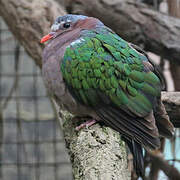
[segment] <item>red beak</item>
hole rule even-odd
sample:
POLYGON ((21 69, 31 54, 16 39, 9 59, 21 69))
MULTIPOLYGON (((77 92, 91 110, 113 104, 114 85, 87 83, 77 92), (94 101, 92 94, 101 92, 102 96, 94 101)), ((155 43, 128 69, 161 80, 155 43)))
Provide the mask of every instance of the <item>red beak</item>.
POLYGON ((47 35, 46 35, 42 38, 40 42, 43 43, 51 39, 52 38, 54 37, 50 34, 49 34, 47 35))

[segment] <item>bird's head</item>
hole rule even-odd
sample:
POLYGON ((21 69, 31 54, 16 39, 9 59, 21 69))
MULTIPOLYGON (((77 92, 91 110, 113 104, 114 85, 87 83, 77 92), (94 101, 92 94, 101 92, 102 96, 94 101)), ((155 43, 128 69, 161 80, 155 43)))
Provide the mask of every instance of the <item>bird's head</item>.
POLYGON ((69 15, 61 16, 57 18, 56 19, 54 23, 51 27, 51 31, 48 35, 44 36, 41 40, 41 43, 43 43, 51 39, 53 39, 60 35, 61 35, 74 30, 78 28, 81 29, 89 29, 93 28, 97 25, 103 25, 103 23, 97 19, 95 18, 90 17, 81 15, 77 15, 67 14, 69 15))

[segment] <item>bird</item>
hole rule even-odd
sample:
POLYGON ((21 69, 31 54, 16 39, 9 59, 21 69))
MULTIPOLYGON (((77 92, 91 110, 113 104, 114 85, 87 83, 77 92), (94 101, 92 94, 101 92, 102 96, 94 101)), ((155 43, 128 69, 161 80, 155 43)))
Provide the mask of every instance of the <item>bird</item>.
POLYGON ((160 137, 171 138, 175 129, 170 121, 164 106, 161 100, 161 92, 163 88, 163 82, 161 75, 156 67, 141 48, 131 43, 126 41, 108 27, 103 24, 99 19, 82 15, 68 14, 66 15, 57 17, 51 27, 50 33, 42 38, 40 42, 46 44, 42 54, 42 73, 44 81, 49 93, 55 100, 60 107, 68 111, 77 117, 90 117, 90 120, 77 127, 78 130, 86 125, 90 126, 97 122, 102 122, 106 125, 119 132, 122 138, 127 144, 133 155, 133 164, 138 176, 143 176, 144 171, 143 148, 147 150, 154 150, 160 147, 160 137))

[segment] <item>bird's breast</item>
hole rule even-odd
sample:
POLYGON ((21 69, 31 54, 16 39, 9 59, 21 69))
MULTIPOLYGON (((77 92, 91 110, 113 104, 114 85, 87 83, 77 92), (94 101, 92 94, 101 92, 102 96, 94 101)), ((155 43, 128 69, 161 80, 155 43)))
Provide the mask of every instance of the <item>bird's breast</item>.
POLYGON ((56 101, 60 108, 68 111, 72 113, 73 114, 81 116, 82 115, 88 115, 92 110, 85 106, 83 106, 79 103, 74 98, 69 91, 63 79, 62 72, 61 74, 60 66, 61 62, 60 57, 54 55, 50 55, 52 56, 49 56, 47 61, 43 64, 42 71, 44 82, 47 88, 50 95, 55 98, 56 101))

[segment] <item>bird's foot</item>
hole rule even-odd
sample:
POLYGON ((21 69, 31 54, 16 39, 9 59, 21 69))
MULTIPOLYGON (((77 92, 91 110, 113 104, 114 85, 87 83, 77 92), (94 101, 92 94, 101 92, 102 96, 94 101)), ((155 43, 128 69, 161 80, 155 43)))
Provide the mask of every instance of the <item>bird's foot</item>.
POLYGON ((77 132, 78 131, 82 128, 86 127, 87 128, 91 126, 96 123, 96 120, 92 119, 90 120, 89 120, 83 123, 76 127, 77 132))

